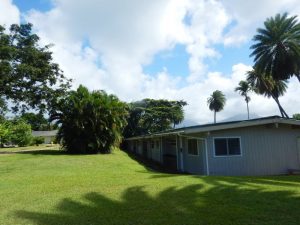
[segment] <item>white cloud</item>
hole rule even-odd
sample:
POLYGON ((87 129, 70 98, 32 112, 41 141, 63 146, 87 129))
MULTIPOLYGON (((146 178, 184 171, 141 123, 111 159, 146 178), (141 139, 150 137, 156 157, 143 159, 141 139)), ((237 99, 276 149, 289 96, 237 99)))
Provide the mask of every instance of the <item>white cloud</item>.
MULTIPOLYGON (((30 11, 25 15, 25 19, 33 23, 36 30, 44 44, 53 43, 54 59, 60 64, 66 75, 74 78, 74 88, 83 83, 91 89, 103 89, 111 93, 117 94, 121 99, 126 101, 139 100, 146 97, 185 100, 189 104, 186 108, 186 118, 200 123, 212 121, 213 117, 207 106, 207 99, 212 92, 217 89, 222 90, 228 99, 225 109, 217 115, 219 121, 237 114, 246 113, 246 105, 243 98, 233 91, 240 80, 245 79, 245 72, 252 67, 240 63, 232 66, 232 74, 224 74, 220 71, 210 71, 205 60, 209 58, 222 59, 216 48, 216 44, 240 44, 249 39, 255 30, 267 16, 271 16, 277 12, 287 10, 297 12, 297 7, 291 8, 297 0, 288 0, 277 2, 266 0, 246 2, 242 2, 235 0, 222 1, 212 0, 126 0, 89 0, 76 2, 69 0, 55 0, 53 8, 49 12, 30 11), (186 50, 190 57, 188 64, 191 73, 186 77, 175 76, 164 69, 152 77, 143 71, 143 66, 151 63, 154 55, 162 51, 171 49, 177 44, 182 44, 186 46, 186 50)), ((265 116, 279 113, 276 105, 273 101, 251 93, 250 112, 265 116)), ((297 112, 299 89, 299 82, 292 80, 286 95, 282 100, 283 106, 291 113, 297 112)), ((0 7, 0 16, 3 11, 0 7)))
POLYGON ((227 15, 223 6, 221 3, 213 0, 207 1, 191 1, 189 8, 188 14, 190 18, 190 24, 188 27, 191 41, 187 43, 187 51, 191 56, 189 62, 189 66, 191 74, 188 79, 189 82, 194 82, 202 78, 207 71, 207 68, 203 60, 207 57, 220 57, 220 55, 212 48, 212 44, 220 43, 222 40, 222 35, 223 29, 227 26, 230 21, 230 17, 227 15))
POLYGON ((244 1, 242 2, 238 0, 227 0, 222 3, 226 9, 227 13, 231 15, 232 19, 235 23, 233 27, 229 31, 226 35, 224 39, 224 45, 238 45, 247 41, 252 37, 255 32, 257 27, 263 27, 263 21, 267 18, 273 16, 278 13, 288 12, 292 15, 300 15, 300 6, 298 0, 282 0, 278 1, 270 0, 260 0, 244 1))
POLYGON ((18 24, 20 20, 20 13, 18 9, 12 2, 12 0, 1 0, 0 3, 0 24, 3 25, 9 26, 10 25, 16 23, 18 24))

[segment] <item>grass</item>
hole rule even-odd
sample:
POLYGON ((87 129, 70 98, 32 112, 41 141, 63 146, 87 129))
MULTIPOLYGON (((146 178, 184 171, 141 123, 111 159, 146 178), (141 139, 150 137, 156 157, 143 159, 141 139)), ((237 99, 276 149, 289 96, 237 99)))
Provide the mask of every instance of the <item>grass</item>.
POLYGON ((210 177, 161 173, 149 170, 129 157, 126 153, 116 150, 112 155, 67 155, 61 152, 53 150, 42 150, 13 154, 0 154, 0 224, 66 224, 70 225, 79 224, 121 225, 128 224, 154 225, 213 224, 231 225, 242 224, 300 224, 300 176, 248 177, 210 177))
POLYGON ((3 148, 0 148, 0 154, 3 153, 8 153, 20 151, 28 151, 45 150, 57 150, 59 147, 59 145, 55 144, 41 144, 37 146, 15 147, 3 148))

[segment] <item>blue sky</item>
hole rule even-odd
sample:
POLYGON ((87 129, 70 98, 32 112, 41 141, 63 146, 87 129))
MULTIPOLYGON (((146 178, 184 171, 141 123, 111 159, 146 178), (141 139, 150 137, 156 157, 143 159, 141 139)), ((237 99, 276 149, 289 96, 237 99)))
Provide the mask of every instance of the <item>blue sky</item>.
POLYGON ((21 12, 26 12, 30 10, 35 9, 41 11, 46 11, 50 10, 52 6, 52 2, 48 0, 13 0, 13 2, 16 6, 17 5, 21 12))
MULTIPOLYGON (((164 50, 155 54, 151 62, 143 67, 145 73, 152 75, 156 74, 166 68, 168 72, 177 76, 189 76, 189 70, 188 65, 189 55, 186 51, 186 46, 181 44, 177 44, 170 49, 164 50)), ((232 71, 232 65, 242 62, 246 64, 252 64, 252 61, 249 57, 250 52, 249 47, 251 42, 250 41, 240 46, 230 47, 232 46, 227 47, 221 44, 217 45, 216 48, 217 51, 220 55, 220 57, 216 59, 210 59, 204 60, 209 70, 216 71, 220 71, 225 74, 230 74, 232 71)), ((53 6, 52 1, 48 0, 32 0, 28 1, 20 0, 13 0, 13 3, 18 6, 21 12, 25 14, 29 11, 34 9, 43 12, 49 11, 53 6)), ((185 24, 190 24, 190 19, 188 15, 184 19, 185 24)), ((224 32, 230 29, 235 23, 231 23, 225 28, 224 32)), ((85 40, 84 46, 87 46, 86 42, 85 40)))
MULTIPOLYGON (((297 0, 283 0, 279 1, 263 0, 244 1, 236 0, 99 0, 76 1, 72 0, 0 0, 0 23, 5 24, 20 22, 31 22, 34 26, 34 31, 41 37, 41 44, 53 43, 53 60, 59 64, 66 76, 73 79, 73 89, 82 84, 91 89, 102 89, 114 94, 124 101, 132 101, 148 98, 180 99, 185 100, 188 104, 185 108, 187 120, 197 123, 210 122, 214 116, 208 109, 206 101, 210 94, 215 90, 221 90, 227 97, 226 107, 218 115, 219 121, 237 115, 243 115, 246 119, 246 106, 244 100, 234 89, 252 67, 253 63, 250 57, 251 40, 257 28, 262 27, 265 19, 278 13, 287 12, 292 15, 300 15, 300 5, 297 0)), ((251 92, 250 112, 260 116, 275 115, 279 113, 277 106, 272 100, 251 92)), ((287 93, 280 99, 284 107, 289 114, 297 113, 300 109, 298 98, 300 91, 297 81, 291 79, 287 93)))

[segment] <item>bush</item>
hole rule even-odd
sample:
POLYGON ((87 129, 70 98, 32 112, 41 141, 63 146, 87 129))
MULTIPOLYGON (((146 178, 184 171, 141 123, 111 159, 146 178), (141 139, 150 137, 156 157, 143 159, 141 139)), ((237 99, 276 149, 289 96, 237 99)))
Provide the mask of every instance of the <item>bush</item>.
POLYGON ((10 140, 12 143, 22 147, 30 145, 31 142, 33 138, 32 135, 31 130, 31 126, 21 119, 17 119, 12 121, 11 131, 11 135, 10 140))
POLYGON ((56 120, 58 124, 61 124, 58 134, 57 139, 58 142, 62 143, 62 147, 69 152, 75 154, 90 153, 110 153, 113 146, 121 141, 121 135, 123 127, 125 126, 128 113, 126 104, 118 100, 116 96, 107 94, 103 91, 99 91, 89 92, 87 88, 80 86, 76 91, 72 91, 67 98, 61 100, 58 104, 58 112, 51 115, 51 120, 56 120))
POLYGON ((34 137, 32 141, 32 144, 37 146, 44 143, 44 138, 42 137, 34 137))

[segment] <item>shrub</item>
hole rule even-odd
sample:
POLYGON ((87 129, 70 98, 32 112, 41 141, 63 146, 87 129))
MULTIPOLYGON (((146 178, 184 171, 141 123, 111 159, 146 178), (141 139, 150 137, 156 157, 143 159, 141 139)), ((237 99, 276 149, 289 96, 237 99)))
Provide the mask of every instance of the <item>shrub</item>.
POLYGON ((17 119, 12 121, 11 130, 11 134, 10 141, 15 144, 22 147, 27 146, 31 143, 33 136, 32 138, 31 130, 31 126, 21 119, 17 119))
POLYGON ((34 137, 32 141, 32 144, 37 146, 44 143, 44 138, 42 137, 34 137))
POLYGON ((62 143, 62 147, 70 153, 110 153, 113 146, 120 142, 122 130, 126 123, 126 119, 128 114, 127 109, 127 105, 119 100, 115 95, 109 95, 103 91, 97 91, 89 92, 87 88, 80 86, 77 90, 70 92, 69 96, 61 100, 58 104, 58 112, 51 115, 51 119, 57 121, 57 124, 61 124, 57 137, 57 141, 62 143))

